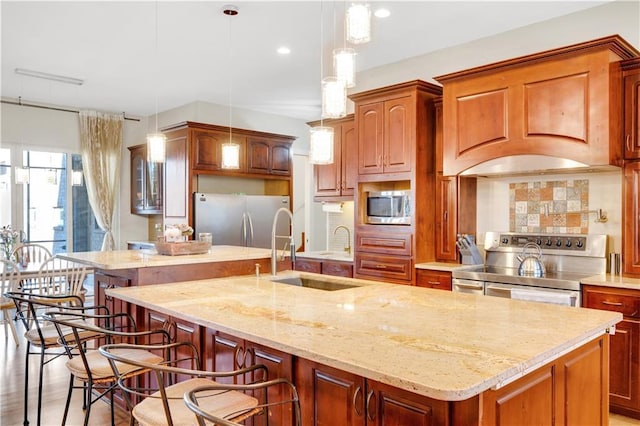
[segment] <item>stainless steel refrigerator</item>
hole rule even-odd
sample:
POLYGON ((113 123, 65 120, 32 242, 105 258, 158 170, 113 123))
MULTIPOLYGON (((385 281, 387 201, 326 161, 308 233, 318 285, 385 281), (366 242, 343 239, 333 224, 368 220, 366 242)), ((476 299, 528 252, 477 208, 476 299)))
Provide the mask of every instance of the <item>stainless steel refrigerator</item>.
MULTIPOLYGON (((276 212, 280 207, 290 208, 288 196, 239 195, 232 194, 194 193, 194 233, 196 237, 199 232, 212 232, 213 245, 228 245, 267 248, 271 248, 271 236, 273 221, 276 212)), ((282 216, 278 222, 276 235, 290 235, 290 223, 282 216)))

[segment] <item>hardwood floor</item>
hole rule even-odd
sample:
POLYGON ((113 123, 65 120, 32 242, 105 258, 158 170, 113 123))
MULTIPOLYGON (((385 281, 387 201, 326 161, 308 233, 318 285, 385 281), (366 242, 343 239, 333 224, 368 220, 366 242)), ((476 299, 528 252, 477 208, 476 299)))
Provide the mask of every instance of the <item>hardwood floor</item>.
MULTIPOLYGON (((5 426, 15 426, 22 425, 23 415, 24 370, 26 344, 22 341, 19 347, 15 345, 9 329, 6 334, 4 328, 0 326, 0 365, 2 365, 2 374, 0 378, 0 425, 5 426)), ((69 376, 64 364, 67 358, 61 357, 44 367, 43 399, 42 410, 42 426, 60 425, 67 393, 69 376)), ((32 356, 30 361, 29 412, 30 425, 36 425, 37 385, 37 356, 32 356)), ((84 418, 81 399, 82 391, 76 390, 71 402, 70 411, 67 421, 68 425, 82 425, 84 418)), ((108 425, 110 421, 110 412, 108 403, 98 402, 92 407, 89 425, 108 425)), ((623 426, 640 425, 640 421, 611 413, 610 420, 610 426, 623 426)), ((129 424, 129 418, 128 413, 116 408, 116 426, 125 426, 129 424)), ((22 335, 22 328, 20 324, 17 331, 22 335)))

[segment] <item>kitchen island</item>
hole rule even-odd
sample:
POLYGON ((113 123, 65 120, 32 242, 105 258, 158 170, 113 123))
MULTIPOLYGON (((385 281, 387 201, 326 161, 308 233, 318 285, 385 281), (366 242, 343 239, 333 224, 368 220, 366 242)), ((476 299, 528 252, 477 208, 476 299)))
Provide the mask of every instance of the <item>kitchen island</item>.
MULTIPOLYGON (((157 316, 176 319, 191 326, 209 367, 222 370, 224 353, 230 353, 235 367, 238 359, 270 362, 270 370, 295 381, 301 396, 304 424, 383 424, 383 420, 403 419, 403 424, 567 424, 608 424, 608 333, 623 317, 618 313, 534 303, 351 279, 287 272, 277 278, 291 275, 356 286, 338 291, 326 291, 273 282, 270 276, 245 276, 106 290, 109 296, 148 312, 146 318, 157 316), (221 343, 235 342, 235 350, 223 351, 221 343)), ((280 424, 288 424, 287 414, 280 413, 280 424)))

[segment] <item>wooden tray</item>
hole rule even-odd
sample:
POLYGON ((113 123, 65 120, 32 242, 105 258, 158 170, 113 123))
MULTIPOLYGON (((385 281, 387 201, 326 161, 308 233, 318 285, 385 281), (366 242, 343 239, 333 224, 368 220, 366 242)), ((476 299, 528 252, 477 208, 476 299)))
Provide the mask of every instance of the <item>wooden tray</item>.
POLYGON ((200 254, 207 253, 211 245, 209 242, 201 241, 170 242, 163 242, 157 241, 155 245, 158 254, 174 256, 175 255, 179 255, 200 254))

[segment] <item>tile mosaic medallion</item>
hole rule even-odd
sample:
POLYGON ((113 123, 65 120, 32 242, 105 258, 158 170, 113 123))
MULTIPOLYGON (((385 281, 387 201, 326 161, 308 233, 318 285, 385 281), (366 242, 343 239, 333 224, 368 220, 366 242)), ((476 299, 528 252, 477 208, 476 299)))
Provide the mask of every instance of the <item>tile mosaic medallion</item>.
POLYGON ((589 202, 589 180, 549 181, 513 183, 509 184, 509 215, 511 232, 546 233, 588 233, 589 222, 588 218, 589 202))

